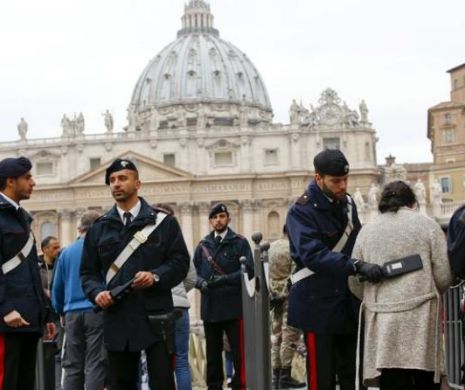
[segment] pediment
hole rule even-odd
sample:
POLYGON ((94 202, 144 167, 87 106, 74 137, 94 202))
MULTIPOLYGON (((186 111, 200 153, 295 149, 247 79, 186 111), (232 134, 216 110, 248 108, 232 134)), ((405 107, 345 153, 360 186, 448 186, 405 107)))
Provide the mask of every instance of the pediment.
POLYGON ((118 158, 127 159, 135 163, 138 169, 140 178, 143 183, 146 182, 170 180, 191 178, 192 174, 183 170, 169 166, 160 162, 132 151, 128 151, 103 162, 101 166, 85 173, 72 180, 69 184, 72 185, 88 184, 103 185, 106 168, 110 165, 112 161, 118 158))
POLYGON ((241 146, 238 144, 225 139, 221 139, 205 147, 208 150, 212 151, 233 150, 237 149, 241 146))

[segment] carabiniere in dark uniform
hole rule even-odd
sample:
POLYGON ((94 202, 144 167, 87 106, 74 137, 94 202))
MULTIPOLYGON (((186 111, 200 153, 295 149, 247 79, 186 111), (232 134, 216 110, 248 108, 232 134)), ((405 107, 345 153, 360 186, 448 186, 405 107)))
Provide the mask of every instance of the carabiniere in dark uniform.
POLYGON ((138 231, 148 224, 155 224, 158 212, 140 198, 142 205, 141 210, 129 227, 124 228, 115 206, 107 213, 97 220, 86 235, 81 268, 81 279, 84 291, 92 302, 101 291, 122 285, 131 280, 138 271, 153 271, 160 277, 159 281, 149 288, 133 291, 118 303, 105 310, 104 323, 104 340, 106 348, 113 351, 123 351, 126 347, 131 351, 139 351, 158 341, 161 336, 153 333, 146 316, 151 313, 155 314, 171 312, 173 308, 171 289, 183 280, 187 272, 189 264, 189 255, 179 225, 174 217, 168 215, 160 226, 149 236, 147 241, 137 249, 106 287, 104 277, 113 261, 138 231))
POLYGON ((118 390, 136 390, 138 386, 140 352, 144 349, 147 359, 147 370, 150 388, 154 390, 174 390, 173 362, 175 321, 171 289, 185 279, 189 266, 189 255, 179 225, 174 217, 150 206, 138 193, 141 183, 135 164, 129 160, 117 159, 106 170, 105 183, 109 186, 116 203, 110 211, 93 223, 85 238, 80 273, 83 290, 89 299, 104 311, 104 343, 108 353, 109 377, 118 390))

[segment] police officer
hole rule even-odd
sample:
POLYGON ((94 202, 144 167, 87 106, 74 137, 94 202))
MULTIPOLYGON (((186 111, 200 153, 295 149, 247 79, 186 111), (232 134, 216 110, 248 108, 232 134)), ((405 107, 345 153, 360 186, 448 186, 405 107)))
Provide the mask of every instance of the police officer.
POLYGON ((377 265, 364 263, 350 257, 356 236, 361 227, 354 202, 346 192, 348 183, 349 165, 342 151, 327 149, 314 156, 315 177, 305 192, 289 210, 286 223, 290 239, 291 256, 296 263, 296 272, 291 276, 292 284, 289 297, 288 323, 304 331, 305 341, 307 349, 307 377, 309 390, 334 390, 336 373, 338 378, 341 390, 353 390, 355 386, 356 339, 358 303, 348 290, 347 280, 349 275, 359 274, 371 282, 379 282, 382 276, 382 269, 377 265))
MULTIPOLYGON (((45 297, 41 284, 35 241, 32 235, 30 226, 32 219, 28 213, 20 206, 20 202, 30 198, 35 183, 30 172, 33 164, 25 157, 9 158, 0 161, 0 305, 0 360, 3 364, 0 368, 0 382, 2 389, 17 390, 34 390, 37 342, 41 336, 47 316, 45 297)), ((46 328, 47 338, 53 337, 55 332, 54 323, 47 323, 46 328)))
POLYGON ((106 169, 105 182, 109 186, 116 205, 92 225, 85 238, 80 274, 83 289, 89 300, 104 310, 104 343, 108 353, 110 370, 112 379, 119 390, 136 390, 139 377, 139 367, 140 351, 144 349, 147 356, 149 383, 151 390, 168 390, 174 389, 172 358, 174 339, 174 319, 172 315, 173 306, 171 289, 185 278, 189 267, 189 255, 179 226, 175 218, 151 207, 138 194, 141 184, 136 166, 129 160, 117 159, 106 169), (121 299, 119 295, 112 295, 109 291, 133 280, 128 291, 121 299))
POLYGON ((270 297, 271 321, 271 358, 273 374, 273 389, 277 389, 298 388, 305 387, 305 383, 301 383, 292 378, 291 373, 292 362, 297 347, 297 343, 301 340, 302 333, 300 330, 288 325, 287 321, 288 311, 288 289, 289 277, 293 269, 293 262, 290 256, 289 241, 286 226, 283 226, 283 238, 272 242, 268 251, 269 263, 270 297))
POLYGON ((247 240, 228 227, 230 216, 226 206, 220 203, 213 206, 210 211, 209 218, 213 231, 202 239, 195 250, 194 262, 197 272, 197 281, 196 286, 201 292, 201 317, 203 321, 206 339, 207 375, 208 390, 215 390, 222 389, 224 379, 222 354, 223 348, 223 333, 225 332, 228 338, 233 356, 234 374, 231 385, 233 389, 245 389, 244 357, 242 356, 243 346, 243 336, 240 258, 244 255, 247 260, 246 264, 250 273, 253 274, 253 264, 251 248, 247 240))

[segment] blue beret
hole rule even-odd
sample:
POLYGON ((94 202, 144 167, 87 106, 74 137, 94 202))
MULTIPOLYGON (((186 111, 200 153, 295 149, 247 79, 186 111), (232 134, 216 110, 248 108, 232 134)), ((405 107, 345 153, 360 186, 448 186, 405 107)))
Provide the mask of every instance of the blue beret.
POLYGON ((210 210, 209 215, 209 219, 210 219, 214 216, 219 213, 225 212, 225 213, 229 214, 229 213, 226 206, 224 204, 220 203, 213 205, 212 208, 210 210))
POLYGON ((346 158, 343 153, 339 150, 335 149, 326 149, 314 156, 314 166, 315 170, 323 174, 334 176, 346 176, 349 172, 349 164, 346 158))
POLYGON ((20 176, 30 171, 32 167, 32 163, 28 158, 24 157, 20 157, 18 158, 7 158, 1 161, 0 162, 0 177, 6 178, 10 177, 11 178, 15 178, 20 176))
POLYGON ((106 169, 105 180, 105 184, 108 185, 110 184, 110 175, 114 172, 115 172, 126 169, 131 170, 138 172, 137 168, 133 162, 129 160, 125 159, 117 159, 106 169))

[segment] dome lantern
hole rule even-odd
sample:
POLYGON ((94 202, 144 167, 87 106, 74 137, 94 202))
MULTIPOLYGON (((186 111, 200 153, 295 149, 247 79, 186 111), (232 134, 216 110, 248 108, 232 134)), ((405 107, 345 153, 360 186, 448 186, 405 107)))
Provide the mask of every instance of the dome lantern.
POLYGON ((210 5, 203 0, 190 0, 189 4, 185 5, 184 14, 182 17, 182 29, 177 33, 178 38, 185 34, 196 33, 209 33, 219 37, 219 31, 213 28, 213 22, 214 18, 210 10, 210 5))

